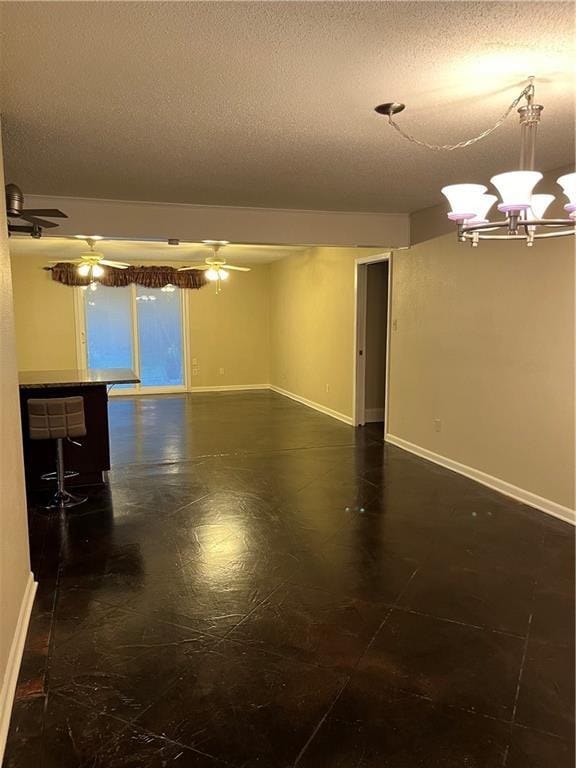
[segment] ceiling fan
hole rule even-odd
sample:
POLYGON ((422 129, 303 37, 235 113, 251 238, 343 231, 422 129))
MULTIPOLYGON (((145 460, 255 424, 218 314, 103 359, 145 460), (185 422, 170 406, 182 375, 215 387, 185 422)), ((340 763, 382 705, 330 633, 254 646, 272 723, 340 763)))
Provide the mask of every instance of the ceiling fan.
POLYGON ((97 241, 101 239, 100 237, 86 237, 85 240, 90 250, 82 253, 80 253, 78 259, 62 259, 50 262, 51 265, 59 263, 72 263, 77 265, 77 270, 78 274, 84 277, 90 277, 92 283, 97 278, 102 277, 104 273, 102 265, 116 269, 127 269, 130 265, 126 263, 119 262, 105 259, 104 254, 95 250, 94 247, 97 241))
POLYGON ((197 264, 179 268, 178 271, 185 271, 197 269, 205 270, 205 275, 207 279, 216 283, 216 292, 220 294, 221 288, 221 281, 228 279, 230 270, 234 271, 247 272, 251 269, 247 267, 241 267, 229 264, 226 261, 223 257, 218 255, 221 248, 229 243, 226 241, 220 241, 209 243, 213 255, 205 258, 204 264, 197 264))
POLYGON ((27 233, 36 239, 42 237, 42 230, 59 226, 57 222, 49 221, 39 217, 45 216, 52 218, 67 218, 68 215, 58 209, 24 209, 24 196, 20 188, 16 184, 8 183, 5 188, 6 211, 8 219, 13 219, 22 220, 29 223, 25 224, 16 224, 8 223, 8 229, 9 235, 13 233, 27 233))

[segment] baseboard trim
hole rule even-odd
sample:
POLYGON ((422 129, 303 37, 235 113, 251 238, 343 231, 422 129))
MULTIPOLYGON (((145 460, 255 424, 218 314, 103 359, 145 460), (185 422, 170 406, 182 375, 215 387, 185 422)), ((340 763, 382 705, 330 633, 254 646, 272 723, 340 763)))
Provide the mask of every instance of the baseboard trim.
POLYGON ((509 483, 503 480, 426 449, 389 433, 385 437, 386 441, 409 452, 469 478, 516 500, 576 526, 576 511, 509 483))
POLYGON ((348 425, 354 426, 352 418, 316 402, 300 396, 276 386, 270 384, 269 389, 288 398, 324 414, 332 417, 348 425))
POLYGON ((37 585, 31 571, 22 600, 17 624, 10 649, 5 676, 0 693, 0 766, 3 759, 19 672, 33 603, 37 585))
POLYGON ((157 397, 164 395, 174 396, 177 395, 184 395, 192 393, 205 393, 214 392, 266 390, 270 388, 268 384, 255 384, 253 385, 230 385, 199 387, 192 387, 188 389, 172 390, 173 391, 150 388, 151 392, 146 389, 141 389, 137 391, 127 392, 120 390, 111 390, 108 397, 119 398, 129 398, 150 396, 157 397))
POLYGON ((371 409, 365 409, 365 422, 369 423, 378 422, 384 422, 384 408, 373 408, 371 409))
POLYGON ((252 385, 225 385, 219 386, 197 387, 191 387, 187 391, 191 393, 200 393, 238 391, 254 391, 267 390, 270 388, 268 384, 254 384, 252 385))

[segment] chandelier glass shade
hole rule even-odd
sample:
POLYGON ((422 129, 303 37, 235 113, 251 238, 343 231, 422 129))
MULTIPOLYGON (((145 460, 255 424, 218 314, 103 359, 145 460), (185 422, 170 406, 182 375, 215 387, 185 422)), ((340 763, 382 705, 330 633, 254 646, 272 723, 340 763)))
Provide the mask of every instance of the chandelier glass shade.
POLYGON ((491 182, 499 192, 502 202, 497 206, 499 211, 506 213, 522 211, 525 211, 531 208, 531 204, 532 192, 537 183, 542 179, 542 174, 534 171, 514 171, 496 175, 491 178, 491 182))
POLYGON ((564 206, 565 210, 569 213, 572 218, 576 218, 576 173, 572 173, 564 175, 557 180, 557 183, 563 188, 564 194, 569 198, 569 203, 564 206))
POLYGON ((547 209, 555 199, 554 195, 550 194, 533 194, 531 197, 531 218, 536 219, 542 219, 547 209))

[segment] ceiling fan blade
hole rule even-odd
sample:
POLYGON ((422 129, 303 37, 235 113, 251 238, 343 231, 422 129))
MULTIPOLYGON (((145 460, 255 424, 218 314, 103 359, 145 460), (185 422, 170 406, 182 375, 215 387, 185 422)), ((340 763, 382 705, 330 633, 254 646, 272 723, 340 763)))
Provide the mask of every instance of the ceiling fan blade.
POLYGON ((24 209, 21 213, 34 216, 43 216, 51 218, 68 218, 67 214, 57 209, 24 209))
POLYGON ((31 223, 31 224, 35 224, 43 228, 50 228, 59 226, 58 223, 38 218, 25 212, 23 212, 20 217, 22 219, 31 223))
POLYGON ((79 265, 83 263, 83 260, 77 259, 59 259, 55 260, 50 260, 49 263, 50 264, 66 263, 70 263, 79 265))
POLYGON ((223 269, 245 272, 251 271, 251 269, 246 267, 240 267, 232 265, 226 264, 225 264, 223 269))
POLYGON ((104 259, 99 260, 99 264, 116 268, 122 269, 126 269, 130 267, 130 264, 113 261, 108 260, 104 259))
POLYGON ((16 232, 31 233, 32 229, 32 225, 18 225, 10 224, 9 222, 9 231, 12 232, 16 232))
POLYGON ((210 265, 198 264, 199 265, 194 265, 178 268, 177 271, 202 270, 207 270, 211 268, 211 266, 210 265))

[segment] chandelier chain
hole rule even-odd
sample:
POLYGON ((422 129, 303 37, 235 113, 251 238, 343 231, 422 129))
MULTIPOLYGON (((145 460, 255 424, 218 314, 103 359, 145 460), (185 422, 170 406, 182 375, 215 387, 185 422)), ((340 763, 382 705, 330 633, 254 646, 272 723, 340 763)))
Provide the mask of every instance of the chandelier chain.
POLYGON ((534 87, 531 81, 522 91, 497 121, 490 127, 475 137, 452 144, 438 145, 425 142, 405 132, 394 120, 391 111, 388 115, 389 123, 402 137, 415 144, 434 151, 452 151, 458 149, 467 147, 485 138, 500 127, 524 97, 530 97, 534 91, 534 87))

